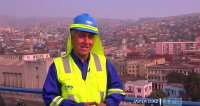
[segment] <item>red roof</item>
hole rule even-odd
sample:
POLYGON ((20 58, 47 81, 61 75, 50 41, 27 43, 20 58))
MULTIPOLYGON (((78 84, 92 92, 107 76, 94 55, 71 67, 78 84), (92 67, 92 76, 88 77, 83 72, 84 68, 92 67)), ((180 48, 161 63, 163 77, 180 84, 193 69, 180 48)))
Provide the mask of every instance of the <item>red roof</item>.
POLYGON ((52 48, 55 48, 56 44, 55 42, 48 42, 48 46, 52 48))

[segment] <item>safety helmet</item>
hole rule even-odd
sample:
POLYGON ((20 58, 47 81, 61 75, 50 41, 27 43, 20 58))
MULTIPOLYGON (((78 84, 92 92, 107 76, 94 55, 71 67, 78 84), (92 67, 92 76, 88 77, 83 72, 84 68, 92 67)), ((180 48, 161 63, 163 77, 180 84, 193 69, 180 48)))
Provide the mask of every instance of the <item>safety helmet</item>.
POLYGON ((100 55, 104 55, 103 47, 102 46, 101 41, 98 34, 98 30, 95 20, 88 14, 82 14, 77 16, 74 19, 74 23, 70 26, 69 30, 70 36, 68 37, 67 48, 67 52, 66 56, 70 54, 72 49, 73 49, 73 45, 71 43, 71 34, 70 30, 73 29, 74 29, 87 32, 93 33, 95 34, 94 39, 93 47, 91 51, 89 52, 100 55))
POLYGON ((82 31, 89 32, 96 34, 98 34, 98 31, 96 23, 94 19, 95 18, 93 18, 88 14, 84 13, 84 14, 79 15, 74 18, 74 24, 71 25, 71 29, 74 29, 82 31), (79 26, 82 26, 85 25, 84 28, 79 26))

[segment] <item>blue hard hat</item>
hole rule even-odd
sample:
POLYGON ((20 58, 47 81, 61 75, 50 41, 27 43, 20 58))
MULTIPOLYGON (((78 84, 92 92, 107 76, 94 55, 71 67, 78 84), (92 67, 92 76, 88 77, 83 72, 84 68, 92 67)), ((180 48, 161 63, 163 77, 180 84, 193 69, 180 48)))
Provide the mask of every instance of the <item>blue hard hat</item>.
MULTIPOLYGON (((74 18, 74 24, 82 24, 89 25, 95 27, 97 26, 95 21, 94 18, 93 18, 88 14, 84 13, 86 14, 83 14, 79 15, 74 18)), ((82 28, 71 28, 74 29, 87 32, 98 34, 97 32, 90 29, 82 28)))

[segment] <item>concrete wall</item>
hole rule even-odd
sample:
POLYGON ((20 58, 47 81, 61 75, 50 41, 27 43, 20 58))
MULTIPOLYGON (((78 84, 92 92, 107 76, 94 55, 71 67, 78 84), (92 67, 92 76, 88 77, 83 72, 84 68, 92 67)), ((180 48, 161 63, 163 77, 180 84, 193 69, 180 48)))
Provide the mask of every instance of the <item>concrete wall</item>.
POLYGON ((0 86, 11 87, 15 87, 24 88, 25 86, 25 79, 24 81, 25 75, 25 70, 24 66, 18 66, 4 65, 0 65, 0 86))
POLYGON ((52 62, 51 58, 50 60, 44 61, 27 61, 25 62, 26 76, 26 88, 31 89, 42 89, 45 81, 46 79, 47 74, 50 66, 52 62))

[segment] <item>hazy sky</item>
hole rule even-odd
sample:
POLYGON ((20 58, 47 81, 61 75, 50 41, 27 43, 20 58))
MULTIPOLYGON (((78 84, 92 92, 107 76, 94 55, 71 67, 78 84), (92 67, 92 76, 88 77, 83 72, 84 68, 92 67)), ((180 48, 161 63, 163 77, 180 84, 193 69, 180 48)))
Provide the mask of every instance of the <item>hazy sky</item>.
POLYGON ((40 16, 59 17, 74 17, 79 14, 84 13, 88 13, 95 17, 102 18, 107 18, 128 19, 137 19, 140 17, 161 17, 174 15, 185 14, 191 13, 200 12, 200 0, 0 0, 0 15, 14 15, 18 17, 36 17, 40 16))

